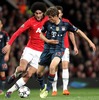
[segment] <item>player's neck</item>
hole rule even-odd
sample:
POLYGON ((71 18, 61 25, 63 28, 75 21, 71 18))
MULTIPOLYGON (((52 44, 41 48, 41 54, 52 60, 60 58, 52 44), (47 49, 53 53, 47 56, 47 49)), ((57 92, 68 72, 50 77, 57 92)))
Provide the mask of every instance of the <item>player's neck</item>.
POLYGON ((55 24, 58 25, 60 23, 60 19, 57 17, 55 24))

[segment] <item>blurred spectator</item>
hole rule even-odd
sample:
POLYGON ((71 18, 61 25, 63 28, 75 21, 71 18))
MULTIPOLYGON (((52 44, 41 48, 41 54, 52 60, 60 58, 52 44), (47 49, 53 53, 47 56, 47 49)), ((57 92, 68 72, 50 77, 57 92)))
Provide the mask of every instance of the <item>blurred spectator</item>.
POLYGON ((18 0, 18 5, 17 3, 19 10, 19 12, 24 15, 25 14, 27 9, 26 0, 18 0))

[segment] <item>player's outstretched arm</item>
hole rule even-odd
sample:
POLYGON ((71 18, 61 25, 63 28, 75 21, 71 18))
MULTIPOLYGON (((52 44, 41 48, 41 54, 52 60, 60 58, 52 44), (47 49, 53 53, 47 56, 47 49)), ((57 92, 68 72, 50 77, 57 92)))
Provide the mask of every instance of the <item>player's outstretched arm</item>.
POLYGON ((96 47, 94 43, 83 33, 79 28, 76 32, 81 36, 88 42, 90 46, 93 50, 94 51, 96 51, 96 47))

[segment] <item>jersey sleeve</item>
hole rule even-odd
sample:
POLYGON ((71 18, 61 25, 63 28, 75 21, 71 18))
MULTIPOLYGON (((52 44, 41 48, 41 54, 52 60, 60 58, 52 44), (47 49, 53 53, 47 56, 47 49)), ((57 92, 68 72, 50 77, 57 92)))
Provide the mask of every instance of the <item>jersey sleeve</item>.
POLYGON ((65 22, 69 23, 69 24, 73 25, 70 21, 69 19, 62 18, 62 21, 65 22))
POLYGON ((12 44, 18 36, 31 27, 31 20, 30 19, 28 20, 22 25, 20 27, 12 36, 8 43, 9 45, 13 45, 12 44))
POLYGON ((73 25, 69 23, 68 24, 68 31, 75 32, 79 29, 73 25))
POLYGON ((41 30, 42 33, 45 33, 47 30, 47 26, 48 22, 49 21, 45 22, 41 30))
POLYGON ((5 31, 2 32, 5 34, 4 37, 5 43, 9 41, 10 38, 9 37, 8 33, 5 31))

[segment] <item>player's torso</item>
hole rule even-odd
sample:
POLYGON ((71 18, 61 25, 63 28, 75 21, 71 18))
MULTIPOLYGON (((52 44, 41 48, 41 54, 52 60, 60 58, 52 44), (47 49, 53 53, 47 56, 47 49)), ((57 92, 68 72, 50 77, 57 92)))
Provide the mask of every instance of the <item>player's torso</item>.
POLYGON ((45 22, 46 21, 48 20, 48 17, 43 17, 45 18, 41 20, 43 21, 37 21, 34 17, 30 20, 32 21, 30 22, 34 24, 31 24, 31 28, 29 30, 29 41, 27 45, 29 47, 36 50, 41 51, 43 50, 44 46, 44 41, 40 39, 40 35, 41 29, 43 25, 45 22), (38 44, 39 44, 39 45, 38 46, 38 44))
POLYGON ((54 45, 50 44, 50 47, 49 45, 50 49, 51 50, 60 51, 58 50, 64 51, 65 50, 64 43, 64 37, 66 33, 67 29, 66 24, 63 24, 65 23, 61 21, 58 25, 57 25, 50 23, 49 24, 47 28, 48 31, 47 32, 46 37, 49 39, 59 40, 59 44, 54 45))

